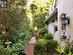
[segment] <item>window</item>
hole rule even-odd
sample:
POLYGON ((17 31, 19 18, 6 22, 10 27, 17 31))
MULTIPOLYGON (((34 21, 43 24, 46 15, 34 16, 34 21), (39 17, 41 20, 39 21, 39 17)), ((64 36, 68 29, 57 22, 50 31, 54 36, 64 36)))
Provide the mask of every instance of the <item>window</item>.
POLYGON ((54 28, 54 31, 58 31, 58 27, 56 25, 54 28))

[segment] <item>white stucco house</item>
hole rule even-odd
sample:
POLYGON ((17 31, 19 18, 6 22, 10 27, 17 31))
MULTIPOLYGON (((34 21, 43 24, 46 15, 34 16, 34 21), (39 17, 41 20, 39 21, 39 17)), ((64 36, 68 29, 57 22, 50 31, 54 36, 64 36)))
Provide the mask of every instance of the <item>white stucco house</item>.
POLYGON ((53 39, 58 41, 60 45, 65 46, 67 41, 72 42, 73 40, 73 0, 67 0, 69 1, 65 0, 54 0, 54 2, 52 6, 50 7, 49 11, 49 15, 45 21, 44 21, 47 25, 48 31, 53 34, 53 39))

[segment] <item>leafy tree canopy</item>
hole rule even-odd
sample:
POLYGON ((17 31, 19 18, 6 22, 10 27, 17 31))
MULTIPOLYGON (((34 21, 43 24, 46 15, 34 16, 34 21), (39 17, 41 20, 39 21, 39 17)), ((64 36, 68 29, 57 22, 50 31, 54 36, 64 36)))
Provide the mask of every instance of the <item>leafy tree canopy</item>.
POLYGON ((48 15, 48 10, 49 6, 53 3, 53 0, 33 0, 32 5, 31 3, 30 8, 32 15, 33 20, 33 24, 34 28, 36 25, 38 28, 39 29, 45 26, 46 25, 42 22, 45 20, 45 16, 48 15))
POLYGON ((24 48, 29 40, 32 36, 33 33, 29 26, 30 21, 28 17, 27 16, 26 12, 27 8, 25 8, 26 4, 26 0, 6 0, 2 1, 7 3, 3 5, 6 5, 8 7, 0 7, 1 8, 0 11, 0 41, 2 44, 7 40, 11 41, 12 43, 11 47, 10 45, 11 49, 11 50, 16 51, 21 49, 25 49, 24 48))

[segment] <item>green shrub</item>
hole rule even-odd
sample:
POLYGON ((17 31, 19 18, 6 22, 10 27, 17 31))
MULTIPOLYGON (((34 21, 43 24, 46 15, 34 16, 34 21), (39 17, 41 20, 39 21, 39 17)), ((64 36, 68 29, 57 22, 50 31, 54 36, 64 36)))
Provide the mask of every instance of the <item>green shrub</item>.
POLYGON ((65 54, 69 54, 69 47, 67 45, 64 50, 65 54))
POLYGON ((45 55, 44 54, 43 52, 45 51, 45 46, 47 43, 48 42, 44 39, 41 39, 37 40, 37 41, 35 45, 35 55, 40 55, 38 54, 43 55, 41 54, 45 55))
POLYGON ((64 48, 66 47, 62 46, 57 46, 56 50, 59 55, 64 54, 64 48))
POLYGON ((47 55, 53 55, 51 54, 56 53, 56 49, 58 45, 58 42, 53 40, 47 40, 46 49, 47 55))
POLYGON ((37 41, 35 45, 35 55, 40 55, 38 54, 42 55, 43 54, 44 55, 50 52, 51 51, 55 51, 56 47, 57 49, 58 42, 53 40, 41 39, 37 40, 37 41))
POLYGON ((58 42, 53 40, 47 40, 46 48, 49 50, 55 50, 57 48, 58 44, 58 42))
POLYGON ((73 45, 70 49, 70 50, 73 55, 73 45))
POLYGON ((43 28, 42 28, 39 30, 38 31, 43 37, 45 33, 48 33, 47 29, 45 27, 43 28))
POLYGON ((42 49, 40 48, 46 45, 47 43, 48 42, 44 39, 39 39, 39 41, 38 39, 35 45, 35 46, 37 49, 38 50, 42 49))
POLYGON ((53 38, 52 34, 48 33, 45 33, 44 36, 45 39, 50 39, 48 40, 52 39, 53 39, 53 38))
POLYGON ((0 55, 11 55, 11 49, 9 48, 4 48, 4 46, 0 44, 0 55))

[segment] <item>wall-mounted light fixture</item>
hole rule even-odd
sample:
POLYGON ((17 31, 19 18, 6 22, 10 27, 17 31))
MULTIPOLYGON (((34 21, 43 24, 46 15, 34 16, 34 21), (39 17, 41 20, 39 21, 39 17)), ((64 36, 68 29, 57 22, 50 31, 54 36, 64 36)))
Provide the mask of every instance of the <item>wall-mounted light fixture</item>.
POLYGON ((62 24, 64 24, 68 25, 70 22, 69 18, 67 17, 65 13, 62 13, 61 16, 61 20, 62 24))
POLYGON ((64 13, 62 13, 60 17, 61 21, 61 26, 62 30, 61 28, 63 34, 61 34, 62 36, 61 40, 62 39, 66 39, 67 38, 66 31, 65 33, 67 25, 70 24, 70 20, 68 16, 64 13))

